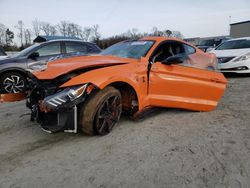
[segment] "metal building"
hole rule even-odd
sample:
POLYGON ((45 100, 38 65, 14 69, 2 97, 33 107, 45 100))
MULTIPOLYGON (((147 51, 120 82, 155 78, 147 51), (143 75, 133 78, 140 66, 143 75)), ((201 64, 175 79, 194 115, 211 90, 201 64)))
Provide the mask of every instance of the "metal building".
POLYGON ((230 37, 236 38, 243 37, 250 37, 250 20, 242 22, 241 22, 230 24, 230 37))

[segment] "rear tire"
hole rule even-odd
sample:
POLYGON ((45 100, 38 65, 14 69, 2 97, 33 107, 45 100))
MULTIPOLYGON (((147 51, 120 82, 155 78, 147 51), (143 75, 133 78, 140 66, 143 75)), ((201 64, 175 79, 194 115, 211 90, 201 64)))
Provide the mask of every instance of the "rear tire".
POLYGON ((17 72, 7 72, 9 73, 4 73, 0 78, 0 93, 15 93, 24 92, 26 90, 27 82, 26 77, 21 74, 17 72))
POLYGON ((117 124, 120 118, 122 110, 122 106, 121 95, 119 91, 113 87, 108 86, 102 90, 99 91, 89 98, 88 99, 85 103, 80 112, 79 121, 79 123, 81 127, 83 132, 89 135, 105 135, 111 132, 112 130, 117 124))

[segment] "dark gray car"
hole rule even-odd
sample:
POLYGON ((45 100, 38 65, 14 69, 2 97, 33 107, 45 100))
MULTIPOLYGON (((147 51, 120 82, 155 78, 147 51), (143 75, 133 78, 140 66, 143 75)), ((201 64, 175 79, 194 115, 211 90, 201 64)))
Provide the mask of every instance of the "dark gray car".
POLYGON ((27 82, 27 71, 30 67, 38 62, 45 62, 51 61, 58 58, 63 58, 69 56, 77 55, 96 54, 101 52, 101 50, 95 43, 84 42, 80 40, 55 40, 41 43, 37 43, 10 57, 0 60, 0 93, 17 93, 25 90, 27 82))

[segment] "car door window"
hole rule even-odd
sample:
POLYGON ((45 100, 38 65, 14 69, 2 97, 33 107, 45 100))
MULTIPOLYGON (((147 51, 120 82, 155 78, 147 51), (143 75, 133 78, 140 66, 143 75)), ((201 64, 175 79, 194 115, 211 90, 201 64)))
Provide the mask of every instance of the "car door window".
POLYGON ((184 45, 184 46, 186 54, 190 55, 188 54, 194 54, 196 51, 196 49, 189 45, 185 44, 184 45))
POLYGON ((185 49, 182 43, 173 41, 169 41, 171 42, 167 42, 159 46, 157 50, 154 53, 152 60, 154 62, 161 62, 169 57, 180 54, 185 53, 185 49))
POLYGON ((75 42, 66 42, 66 53, 82 52, 86 53, 87 51, 87 46, 84 44, 79 43, 75 42))
POLYGON ((56 55, 61 53, 60 44, 59 42, 55 42, 57 43, 52 43, 44 46, 37 50, 36 52, 38 52, 40 57, 45 56, 56 55))

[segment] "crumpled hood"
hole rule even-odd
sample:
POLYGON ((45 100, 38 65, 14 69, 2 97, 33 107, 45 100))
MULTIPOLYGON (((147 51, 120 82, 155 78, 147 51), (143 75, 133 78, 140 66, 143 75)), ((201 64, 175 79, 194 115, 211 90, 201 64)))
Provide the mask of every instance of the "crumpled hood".
POLYGON ((250 48, 246 48, 244 49, 240 49, 224 50, 214 50, 210 51, 210 53, 214 53, 216 56, 217 57, 237 57, 243 55, 248 52, 250 52, 250 48))
POLYGON ((49 62, 47 66, 47 69, 42 71, 34 72, 33 73, 38 79, 43 80, 50 80, 55 78, 61 75, 66 74, 75 70, 85 69, 90 68, 97 67, 97 68, 101 67, 117 65, 124 64, 126 64, 132 61, 137 61, 135 60, 111 56, 107 56, 97 55, 95 56, 83 56, 67 58, 57 60, 49 62))

